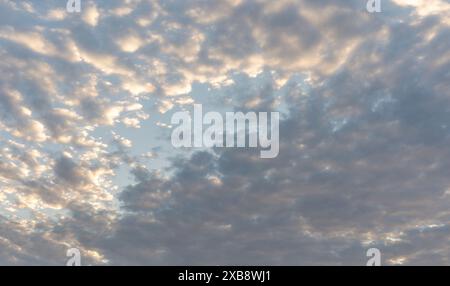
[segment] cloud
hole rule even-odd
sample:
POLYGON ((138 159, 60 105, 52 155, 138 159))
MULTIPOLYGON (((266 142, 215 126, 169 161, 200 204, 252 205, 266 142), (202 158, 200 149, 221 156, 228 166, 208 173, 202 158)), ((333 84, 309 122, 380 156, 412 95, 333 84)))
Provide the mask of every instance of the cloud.
POLYGON ((85 264, 215 265, 220 264, 260 264, 291 265, 344 264, 365 265, 365 249, 379 247, 385 264, 448 264, 448 170, 449 86, 449 28, 447 0, 417 1, 392 0, 383 2, 383 13, 368 14, 362 1, 290 1, 180 1, 83 1, 83 13, 67 14, 59 1, 0 1, 0 150, 0 217, 0 264, 63 265, 67 248, 80 247, 85 264), (271 160, 261 160, 257 149, 172 150, 166 127, 173 111, 190 108, 193 103, 201 103, 210 111, 281 111, 280 156, 271 160))
POLYGON ((100 15, 98 10, 96 6, 91 1, 88 6, 83 13, 83 21, 87 23, 88 25, 93 26, 97 26, 99 19, 100 15))

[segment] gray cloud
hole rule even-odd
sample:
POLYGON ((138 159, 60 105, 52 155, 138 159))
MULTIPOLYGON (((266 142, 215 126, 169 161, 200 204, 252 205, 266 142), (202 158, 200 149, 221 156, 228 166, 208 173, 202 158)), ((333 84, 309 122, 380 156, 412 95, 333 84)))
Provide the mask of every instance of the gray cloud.
POLYGON ((364 1, 231 1, 86 1, 84 13, 68 15, 58 1, 25 1, 19 2, 0 0, 0 56, 0 125, 2 134, 0 158, 0 215, 6 219, 0 224, 0 264, 64 264, 66 248, 79 246, 87 264, 215 265, 219 264, 332 265, 365 265, 365 250, 375 246, 381 250, 384 264, 448 264, 448 223, 449 181, 445 172, 449 167, 449 85, 449 4, 445 1, 433 0, 428 9, 402 0, 386 1, 381 14, 367 14, 364 1), (185 154, 154 146, 142 147, 142 140, 170 140, 150 129, 172 111, 189 107, 194 102, 203 103, 211 109, 270 111, 277 110, 283 113, 280 129, 280 155, 272 160, 260 159, 258 149, 211 149, 185 154), (165 168, 154 161, 147 163, 145 152, 158 150, 157 159, 172 157, 165 168))

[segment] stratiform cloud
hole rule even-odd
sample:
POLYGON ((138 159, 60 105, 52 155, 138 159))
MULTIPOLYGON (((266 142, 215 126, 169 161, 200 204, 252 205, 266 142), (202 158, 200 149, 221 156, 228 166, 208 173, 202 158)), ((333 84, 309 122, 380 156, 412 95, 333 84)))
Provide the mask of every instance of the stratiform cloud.
POLYGON ((218 1, 154 0, 83 0, 82 13, 66 13, 64 1, 20 1, 0 0, 0 215, 0 265, 65 265, 67 248, 77 247, 82 251, 84 265, 217 265, 221 264, 328 265, 365 265, 367 248, 379 247, 384 264, 449 264, 450 148, 450 17, 450 3, 445 0, 419 1, 399 0, 383 1, 382 13, 369 14, 364 0, 222 0, 218 1), (179 110, 189 110, 193 103, 202 103, 207 110, 281 111, 279 157, 260 160, 258 150, 244 149, 174 150, 170 144, 170 115, 179 110))

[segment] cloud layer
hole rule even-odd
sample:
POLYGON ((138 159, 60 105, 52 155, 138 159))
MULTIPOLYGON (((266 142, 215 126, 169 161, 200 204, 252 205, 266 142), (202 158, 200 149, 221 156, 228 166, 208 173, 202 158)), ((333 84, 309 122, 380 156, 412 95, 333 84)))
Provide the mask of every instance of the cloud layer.
POLYGON ((0 1, 0 226, 0 265, 65 265, 67 248, 76 247, 82 251, 82 264, 143 265, 217 265, 221 264, 328 265, 365 265, 367 248, 379 247, 384 264, 448 264, 450 183, 447 173, 450 167, 450 39, 450 4, 447 0, 419 1, 399 0, 383 1, 382 13, 368 14, 364 0, 248 0, 193 1, 177 0, 154 1, 134 0, 82 1, 82 13, 67 13, 61 1, 0 1), (202 103, 207 110, 228 111, 281 111, 280 154, 275 160, 260 159, 258 149, 173 150, 170 145, 170 115, 177 110, 191 110, 193 103, 202 103))

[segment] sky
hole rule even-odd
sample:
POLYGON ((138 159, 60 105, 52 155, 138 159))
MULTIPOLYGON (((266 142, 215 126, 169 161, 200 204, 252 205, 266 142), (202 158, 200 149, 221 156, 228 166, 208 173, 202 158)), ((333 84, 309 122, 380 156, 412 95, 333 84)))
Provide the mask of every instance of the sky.
POLYGON ((79 248, 83 265, 366 265, 368 248, 379 248, 383 265, 450 265, 450 0, 381 0, 381 13, 368 13, 365 0, 81 0, 81 13, 67 13, 65 0, 0 0, 0 265, 66 265, 68 248, 79 248), (205 111, 280 112, 280 152, 276 158, 263 159, 258 148, 174 148, 171 143, 171 117, 176 111, 191 110, 194 104, 202 104, 205 111))

